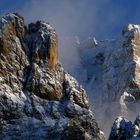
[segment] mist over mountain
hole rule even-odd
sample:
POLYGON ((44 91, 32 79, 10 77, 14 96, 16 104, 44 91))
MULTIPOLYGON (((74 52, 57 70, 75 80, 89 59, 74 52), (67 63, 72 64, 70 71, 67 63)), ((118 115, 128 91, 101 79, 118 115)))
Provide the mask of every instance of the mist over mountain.
POLYGON ((69 140, 73 139, 75 140, 80 139, 82 140, 87 139, 91 140, 92 139, 100 140, 105 138, 104 134, 99 127, 91 110, 91 106, 88 99, 86 91, 78 83, 72 76, 65 71, 59 61, 58 50, 58 42, 57 35, 55 31, 51 26, 51 25, 43 21, 38 21, 34 23, 30 23, 27 27, 24 23, 24 18, 17 13, 10 13, 3 16, 0 20, 0 140, 15 139, 21 139, 19 140, 29 139, 33 140, 34 139, 39 140, 37 139, 63 140, 67 139, 69 140))
POLYGON ((95 109, 95 114, 98 121, 99 125, 106 134, 109 135, 111 127, 111 125, 117 116, 122 116, 127 118, 131 120, 135 120, 135 117, 140 113, 139 104, 139 46, 140 26, 138 25, 129 24, 123 28, 122 32, 122 36, 118 39, 109 40, 96 40, 95 37, 91 37, 84 41, 85 42, 76 41, 76 39, 73 39, 75 49, 76 53, 79 58, 78 58, 76 63, 70 63, 70 66, 74 69, 70 70, 68 66, 69 71, 83 86, 86 90, 90 98, 90 100, 93 104, 93 109, 95 109))
POLYGON ((140 2, 135 0, 134 1, 120 0, 116 1, 106 0, 79 0, 75 1, 61 0, 60 1, 54 0, 33 0, 27 1, 5 0, 0 3, 0 71, 0 139, 4 140, 11 139, 29 139, 72 140, 103 140, 107 139, 112 140, 134 140, 140 139, 140 82, 140 21, 139 6, 140 2))

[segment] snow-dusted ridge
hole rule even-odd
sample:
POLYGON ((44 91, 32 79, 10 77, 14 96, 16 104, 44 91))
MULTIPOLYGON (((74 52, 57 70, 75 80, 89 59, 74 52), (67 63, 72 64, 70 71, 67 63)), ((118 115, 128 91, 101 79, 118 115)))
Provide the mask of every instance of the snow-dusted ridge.
POLYGON ((11 13, 4 16, 0 21, 0 30, 1 34, 0 39, 0 140, 14 139, 27 140, 27 139, 34 140, 71 140, 75 140, 79 139, 84 140, 102 140, 104 137, 104 135, 99 128, 94 116, 91 110, 90 105, 86 92, 71 75, 66 72, 63 68, 59 61, 58 52, 58 43, 57 36, 54 29, 47 23, 40 21, 35 22, 37 23, 32 23, 25 27, 24 23, 24 19, 17 13, 11 13))
POLYGON ((123 28, 122 35, 119 39, 107 40, 103 40, 99 41, 94 38, 90 37, 87 41, 78 43, 79 44, 75 43, 77 47, 77 55, 79 63, 70 67, 74 67, 72 71, 69 72, 81 83, 86 90, 90 97, 90 101, 93 102, 96 116, 100 124, 105 132, 108 133, 110 132, 110 127, 113 121, 117 116, 121 115, 134 120, 135 116, 140 113, 139 103, 140 95, 140 54, 140 25, 129 24, 123 28))
MULTIPOLYGON (((134 120, 135 115, 140 114, 139 104, 140 96, 140 26, 131 24, 125 27, 122 32, 122 36, 120 39, 112 40, 105 40, 99 41, 94 38, 88 38, 90 39, 82 44, 77 38, 75 45, 78 57, 77 62, 71 65, 73 71, 70 71, 83 86, 83 87, 69 74, 65 71, 59 61, 58 52, 58 42, 56 32, 48 23, 41 21, 35 23, 31 23, 28 27, 24 27, 24 20, 18 13, 11 13, 4 16, 0 21, 0 139, 4 140, 9 139, 44 139, 61 140, 65 139, 98 140, 103 140, 106 138, 99 128, 94 116, 91 110, 91 106, 89 102, 93 103, 93 110, 100 125, 104 129, 106 133, 109 133, 111 125, 116 116, 121 115, 134 120), (86 90, 88 94, 89 98, 87 97, 86 90)), ((139 115, 134 123, 127 120, 120 116, 114 123, 110 136, 112 135, 117 137, 122 136, 126 136, 128 140, 132 138, 137 140, 139 137, 139 115), (131 133, 130 137, 128 137, 127 133, 131 133)))

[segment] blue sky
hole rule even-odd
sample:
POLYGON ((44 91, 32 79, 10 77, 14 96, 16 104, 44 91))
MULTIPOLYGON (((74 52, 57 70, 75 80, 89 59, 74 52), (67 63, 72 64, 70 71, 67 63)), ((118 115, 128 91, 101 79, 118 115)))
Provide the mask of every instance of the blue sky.
POLYGON ((94 36, 101 39, 108 38, 115 38, 120 37, 123 26, 127 25, 129 23, 139 24, 140 22, 140 0, 1 0, 0 5, 0 15, 2 15, 8 12, 17 11, 23 15, 25 16, 26 20, 27 23, 31 21, 34 21, 40 19, 46 20, 50 22, 56 29, 58 33, 62 36, 73 35, 77 35, 83 37, 94 36))
POLYGON ((15 10, 20 11, 21 7, 22 9, 25 4, 26 4, 27 0, 1 0, 0 3, 0 13, 1 15, 6 13, 8 12, 17 11, 15 10))

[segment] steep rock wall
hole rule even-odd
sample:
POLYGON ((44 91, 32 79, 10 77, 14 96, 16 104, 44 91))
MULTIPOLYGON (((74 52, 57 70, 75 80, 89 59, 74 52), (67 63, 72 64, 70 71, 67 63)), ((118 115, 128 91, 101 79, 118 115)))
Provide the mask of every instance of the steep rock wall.
POLYGON ((84 140, 99 140, 104 138, 103 134, 98 127, 93 114, 91 111, 89 102, 85 90, 79 85, 77 81, 66 72, 65 72, 58 59, 58 43, 57 36, 54 29, 47 23, 42 21, 39 21, 35 23, 30 23, 28 27, 25 27, 23 18, 19 14, 15 13, 9 13, 3 17, 0 21, 0 139, 4 140, 9 139, 39 139, 62 140, 66 139, 71 140, 71 139, 75 140, 79 139, 84 140))

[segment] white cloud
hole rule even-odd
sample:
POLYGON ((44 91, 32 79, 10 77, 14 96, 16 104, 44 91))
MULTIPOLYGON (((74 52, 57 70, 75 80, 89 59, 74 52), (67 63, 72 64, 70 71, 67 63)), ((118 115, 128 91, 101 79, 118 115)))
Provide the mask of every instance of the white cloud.
POLYGON ((77 64, 79 60, 76 53, 75 52, 75 48, 72 47, 70 43, 66 44, 65 39, 67 37, 80 36, 82 39, 87 37, 90 35, 94 35, 100 37, 104 37, 108 35, 109 29, 106 29, 111 27, 112 22, 114 24, 117 19, 120 18, 120 13, 115 12, 115 17, 113 13, 105 13, 109 10, 110 11, 108 7, 110 3, 109 4, 109 0, 101 0, 103 1, 95 0, 30 0, 23 9, 22 13, 25 17, 27 22, 35 21, 38 20, 42 20, 49 21, 53 27, 55 27, 57 33, 59 37, 60 47, 60 57, 63 64, 69 69, 74 62, 74 60, 77 64))

